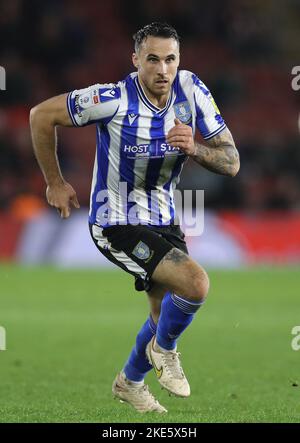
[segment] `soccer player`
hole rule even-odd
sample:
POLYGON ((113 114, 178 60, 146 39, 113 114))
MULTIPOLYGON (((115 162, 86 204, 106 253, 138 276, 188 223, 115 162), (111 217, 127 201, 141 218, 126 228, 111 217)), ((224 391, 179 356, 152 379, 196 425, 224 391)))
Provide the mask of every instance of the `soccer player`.
POLYGON ((71 185, 64 180, 57 156, 55 125, 79 127, 95 123, 97 145, 90 199, 89 225, 92 238, 99 251, 109 260, 135 277, 135 290, 146 291, 150 305, 150 315, 137 334, 136 342, 123 369, 115 378, 112 389, 115 397, 130 404, 139 412, 155 411, 161 413, 167 411, 153 396, 144 381, 145 375, 153 367, 160 385, 176 396, 189 397, 190 387, 182 369, 177 348, 177 340, 191 322, 207 296, 209 285, 208 277, 204 269, 189 256, 183 233, 177 223, 173 198, 175 188, 185 161, 190 157, 196 162, 213 172, 235 177, 239 169, 239 156, 232 137, 208 89, 196 75, 186 70, 179 70, 179 38, 175 29, 164 23, 152 23, 139 30, 134 36, 135 46, 132 60, 136 70, 118 83, 97 84, 49 99, 31 109, 30 118, 34 150, 47 184, 46 196, 49 204, 59 210, 62 218, 70 217, 71 207, 79 208, 76 193, 71 185), (193 137, 197 128, 207 144, 198 144, 193 137))

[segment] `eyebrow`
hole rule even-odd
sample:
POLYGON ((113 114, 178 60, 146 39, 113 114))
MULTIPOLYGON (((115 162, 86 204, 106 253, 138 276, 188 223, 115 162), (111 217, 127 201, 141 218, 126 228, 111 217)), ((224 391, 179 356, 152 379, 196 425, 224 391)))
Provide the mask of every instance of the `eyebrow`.
MULTIPOLYGON (((159 59, 160 58, 156 55, 151 53, 147 55, 147 58, 152 57, 159 59)), ((169 57, 176 58, 176 54, 170 54, 165 57, 166 58, 171 58, 169 57)))

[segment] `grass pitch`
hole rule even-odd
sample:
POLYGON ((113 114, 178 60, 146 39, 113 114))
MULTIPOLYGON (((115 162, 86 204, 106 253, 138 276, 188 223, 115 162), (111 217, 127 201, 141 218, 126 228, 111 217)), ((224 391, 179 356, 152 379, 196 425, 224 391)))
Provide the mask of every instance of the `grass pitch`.
POLYGON ((210 295, 204 307, 198 312, 194 321, 180 339, 178 348, 182 353, 182 362, 193 393, 189 399, 170 398, 166 392, 161 390, 153 373, 147 376, 146 381, 160 401, 169 411, 168 416, 140 415, 129 406, 112 399, 111 384, 116 374, 122 367, 134 342, 136 333, 148 314, 146 295, 133 291, 133 279, 121 271, 58 270, 53 268, 29 268, 0 266, 0 325, 6 328, 7 350, 0 353, 0 422, 206 422, 300 422, 300 353, 292 350, 292 328, 300 323, 300 304, 299 271, 295 269, 256 269, 240 271, 209 271, 211 282, 210 295))

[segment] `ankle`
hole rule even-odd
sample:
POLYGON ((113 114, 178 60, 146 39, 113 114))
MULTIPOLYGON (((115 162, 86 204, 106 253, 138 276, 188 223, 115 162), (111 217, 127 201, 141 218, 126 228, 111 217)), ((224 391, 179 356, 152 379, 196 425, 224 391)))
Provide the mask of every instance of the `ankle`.
POLYGON ((122 371, 121 375, 124 381, 127 385, 134 386, 140 386, 144 384, 144 379, 140 381, 136 381, 129 379, 126 375, 124 371, 122 371))
POLYGON ((164 348, 157 343, 156 338, 155 336, 153 343, 153 348, 155 352, 164 353, 171 352, 176 350, 176 345, 174 349, 170 350, 164 348))

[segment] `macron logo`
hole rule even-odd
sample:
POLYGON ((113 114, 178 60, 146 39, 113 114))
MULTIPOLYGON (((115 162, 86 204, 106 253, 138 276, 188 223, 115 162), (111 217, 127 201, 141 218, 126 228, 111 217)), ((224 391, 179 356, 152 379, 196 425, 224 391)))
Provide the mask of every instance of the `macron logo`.
POLYGON ((115 96, 115 92, 112 88, 111 90, 108 90, 100 94, 100 95, 104 97, 108 97, 113 98, 115 96))
POLYGON ((132 125, 135 120, 135 119, 139 116, 133 113, 129 114, 128 113, 128 118, 130 126, 132 125))

